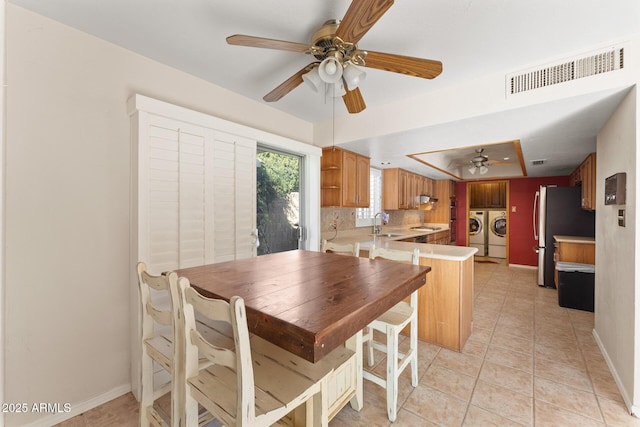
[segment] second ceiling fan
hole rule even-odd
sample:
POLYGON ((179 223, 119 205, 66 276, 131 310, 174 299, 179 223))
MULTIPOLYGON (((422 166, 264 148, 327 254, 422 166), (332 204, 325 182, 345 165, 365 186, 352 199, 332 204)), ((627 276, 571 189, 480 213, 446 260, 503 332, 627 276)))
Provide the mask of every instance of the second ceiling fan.
POLYGON ((333 96, 342 96, 349 113, 359 113, 365 109, 366 105, 358 86, 363 74, 356 66, 361 66, 430 79, 434 78, 442 72, 442 63, 438 61, 359 49, 357 44, 362 38, 393 4, 394 0, 353 0, 342 21, 329 20, 314 34, 310 45, 306 44, 245 35, 233 35, 226 39, 229 44, 289 51, 313 55, 317 59, 300 70, 262 98, 270 103, 279 100, 307 79, 314 88, 326 84, 333 96))

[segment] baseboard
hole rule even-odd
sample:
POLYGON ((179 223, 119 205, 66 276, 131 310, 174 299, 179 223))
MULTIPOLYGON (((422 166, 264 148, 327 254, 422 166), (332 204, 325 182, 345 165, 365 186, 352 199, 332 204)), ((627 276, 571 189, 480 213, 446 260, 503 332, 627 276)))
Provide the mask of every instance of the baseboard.
POLYGON ((525 269, 529 269, 536 270, 539 268, 536 266, 525 265, 515 264, 511 264, 511 263, 507 266, 512 267, 525 269))
POLYGON ((25 427, 50 427, 88 411, 112 400, 125 394, 131 391, 131 384, 124 384, 98 396, 85 401, 71 404, 71 410, 68 412, 52 414, 25 425, 25 427))
POLYGON ((606 350, 595 329, 593 329, 592 334, 610 370, 623 399, 629 413, 636 417, 640 417, 640 407, 632 405, 632 400, 628 394, 622 383, 613 363, 606 350))

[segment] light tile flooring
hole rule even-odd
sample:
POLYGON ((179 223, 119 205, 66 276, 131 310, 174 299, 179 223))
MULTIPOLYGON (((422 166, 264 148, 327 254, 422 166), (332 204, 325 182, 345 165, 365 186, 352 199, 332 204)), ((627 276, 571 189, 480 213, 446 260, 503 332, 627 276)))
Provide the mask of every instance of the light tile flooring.
MULTIPOLYGON (((610 426, 640 426, 640 420, 628 414, 614 380, 592 335, 594 320, 593 313, 558 307, 556 290, 536 286, 536 270, 508 267, 501 262, 475 262, 474 331, 460 354, 422 341, 419 348, 419 384, 415 389, 410 385, 409 372, 403 373, 400 386, 398 418, 394 426, 610 426)), ((137 404, 130 393, 61 424, 59 426, 137 426, 137 404)), ((384 390, 365 380, 365 403, 362 412, 357 412, 346 406, 331 422, 330 427, 357 426, 389 426, 384 390)), ((385 360, 378 354, 373 369, 377 372, 384 372, 385 360)))

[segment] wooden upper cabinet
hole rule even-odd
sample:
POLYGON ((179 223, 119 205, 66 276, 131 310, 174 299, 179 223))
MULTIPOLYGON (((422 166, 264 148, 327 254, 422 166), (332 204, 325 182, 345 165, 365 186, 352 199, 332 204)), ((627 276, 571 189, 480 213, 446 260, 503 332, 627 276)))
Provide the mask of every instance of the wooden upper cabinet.
POLYGON ((436 206, 432 209, 424 212, 424 221, 430 223, 444 223, 449 224, 451 219, 450 215, 452 210, 450 208, 452 195, 451 190, 451 183, 454 181, 446 180, 433 181, 433 191, 431 195, 438 199, 436 206))
POLYGON ((440 198, 438 192, 446 195, 442 201, 448 213, 449 199, 449 181, 446 181, 446 191, 442 191, 439 185, 440 181, 435 181, 429 178, 397 168, 383 170, 383 209, 390 210, 398 210, 402 209, 415 210, 419 210, 419 196, 426 195, 440 198))
POLYGON ((424 180, 426 178, 399 168, 383 170, 383 209, 389 210, 410 209, 418 209, 419 201, 419 195, 424 194, 424 189, 426 185, 424 180))
POLYGON ((581 206, 583 209, 592 211, 596 209, 596 153, 590 153, 584 160, 571 174, 569 182, 571 186, 581 186, 581 206))
POLYGON ((369 183, 370 169, 370 159, 355 153, 337 148, 330 147, 324 149, 321 161, 321 207, 368 207, 370 200, 369 183))
POLYGON ((505 209, 507 200, 507 190, 506 182, 490 182, 488 183, 472 183, 468 184, 469 198, 470 209, 505 209))

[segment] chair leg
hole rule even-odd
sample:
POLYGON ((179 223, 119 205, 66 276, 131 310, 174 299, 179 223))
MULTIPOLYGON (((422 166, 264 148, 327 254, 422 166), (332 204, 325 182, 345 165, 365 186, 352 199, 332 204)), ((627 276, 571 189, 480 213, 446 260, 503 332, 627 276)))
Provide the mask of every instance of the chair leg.
POLYGON ((375 362, 374 358, 373 343, 374 336, 374 332, 373 328, 367 327, 366 330, 366 337, 368 337, 367 342, 368 367, 369 366, 373 366, 375 362))
POLYGON ((412 355, 412 359, 410 363, 411 373, 411 383, 414 388, 418 386, 418 330, 417 319, 415 316, 410 323, 410 350, 412 355))
POLYGON ((387 327, 387 376, 386 380, 387 398, 387 407, 388 417, 391 422, 395 422, 396 418, 398 389, 398 331, 393 330, 395 328, 387 327))
POLYGON ((141 386, 140 409, 139 413, 140 417, 140 427, 147 427, 151 425, 151 422, 149 418, 149 413, 148 409, 153 406, 154 398, 153 369, 153 361, 148 355, 143 345, 142 353, 141 372, 141 386))

